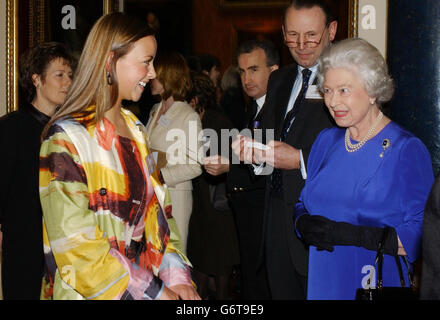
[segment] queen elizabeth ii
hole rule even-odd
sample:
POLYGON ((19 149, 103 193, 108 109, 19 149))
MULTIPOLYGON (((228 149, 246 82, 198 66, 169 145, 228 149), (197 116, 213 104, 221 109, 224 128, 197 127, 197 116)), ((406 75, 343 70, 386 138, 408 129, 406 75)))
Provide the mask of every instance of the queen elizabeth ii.
MULTIPOLYGON (((393 97, 394 86, 384 59, 376 48, 363 39, 347 39, 329 47, 320 58, 318 81, 327 107, 338 127, 323 130, 314 143, 307 164, 307 180, 294 212, 297 235, 310 246, 307 299, 354 299, 357 288, 375 287, 375 275, 374 262, 379 242, 384 239, 383 286, 400 286, 400 278, 393 255, 404 256, 409 262, 409 267, 419 256, 421 249, 422 227, 424 207, 433 181, 433 174, 430 156, 424 144, 416 137, 383 114, 382 105, 393 97), (389 230, 388 234, 383 238, 385 229, 389 230)), ((402 273, 407 274, 406 265, 402 273)), ((410 286, 407 278, 405 285, 410 286)))

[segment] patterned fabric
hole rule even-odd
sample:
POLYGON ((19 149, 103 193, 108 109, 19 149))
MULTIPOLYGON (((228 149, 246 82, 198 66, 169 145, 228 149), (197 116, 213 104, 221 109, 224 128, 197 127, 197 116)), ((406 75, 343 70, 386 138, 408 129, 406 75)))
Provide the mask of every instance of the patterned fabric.
POLYGON ((130 111, 122 109, 122 114, 135 140, 115 135, 115 127, 106 118, 97 125, 87 121, 95 117, 93 112, 57 121, 51 127, 42 145, 40 155, 40 197, 43 210, 43 235, 46 266, 41 299, 155 299, 160 296, 164 285, 192 284, 188 259, 181 253, 179 236, 174 219, 171 214, 171 203, 168 190, 159 177, 159 173, 148 151, 142 125, 130 111))

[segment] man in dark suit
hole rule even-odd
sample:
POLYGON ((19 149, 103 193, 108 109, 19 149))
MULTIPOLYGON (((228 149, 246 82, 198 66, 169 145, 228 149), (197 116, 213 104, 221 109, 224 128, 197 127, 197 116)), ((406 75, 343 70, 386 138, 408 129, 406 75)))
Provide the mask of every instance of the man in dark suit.
MULTIPOLYGON (((250 167, 246 163, 226 165, 222 169, 221 165, 209 164, 204 166, 209 174, 219 174, 223 172, 228 172, 227 178, 228 190, 230 194, 232 206, 235 214, 239 241, 242 282, 242 299, 270 299, 269 291, 265 269, 257 270, 259 254, 259 247, 262 240, 262 228, 264 208, 264 199, 267 179, 263 176, 254 176, 250 167)), ((267 40, 251 40, 241 44, 238 49, 237 59, 238 63, 238 69, 244 91, 252 100, 247 112, 247 128, 252 129, 256 128, 266 112, 265 101, 268 80, 271 73, 279 67, 279 55, 273 43, 267 40)))
MULTIPOLYGON (((256 162, 263 162, 274 167, 272 174, 268 176, 266 191, 266 205, 263 223, 264 230, 260 262, 265 262, 272 299, 305 299, 307 287, 308 249, 297 237, 294 229, 293 210, 304 184, 307 173, 306 167, 308 155, 315 139, 320 131, 334 124, 325 107, 324 102, 317 91, 315 84, 319 56, 335 37, 337 25, 326 2, 319 0, 293 0, 291 4, 285 11, 282 29, 285 42, 296 64, 290 65, 272 73, 269 82, 265 108, 271 111, 265 114, 262 124, 265 129, 274 129, 275 140, 268 143, 270 149, 262 154, 254 154, 252 160, 256 162)), ((239 145, 239 140, 233 143, 234 152, 249 155, 249 151, 243 153, 244 147, 239 145)), ((243 160, 250 161, 242 156, 243 160)))

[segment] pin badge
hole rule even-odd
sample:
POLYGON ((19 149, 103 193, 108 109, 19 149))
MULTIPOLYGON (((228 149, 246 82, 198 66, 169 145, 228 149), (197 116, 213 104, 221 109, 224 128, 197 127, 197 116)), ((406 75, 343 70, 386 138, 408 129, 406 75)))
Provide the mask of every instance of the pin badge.
POLYGON ((391 145, 390 140, 388 139, 384 139, 382 142, 382 146, 383 150, 380 155, 381 159, 383 157, 384 153, 388 147, 389 148, 391 145))

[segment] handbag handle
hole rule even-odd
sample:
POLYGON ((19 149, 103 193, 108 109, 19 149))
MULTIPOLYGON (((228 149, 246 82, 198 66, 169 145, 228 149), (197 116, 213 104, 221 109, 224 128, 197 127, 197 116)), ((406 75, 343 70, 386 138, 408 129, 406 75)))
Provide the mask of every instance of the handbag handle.
MULTIPOLYGON (((385 227, 380 241, 378 247, 375 262, 375 268, 377 264, 377 271, 378 275, 377 280, 377 288, 382 290, 383 286, 383 275, 382 271, 383 267, 384 247, 384 243, 388 236, 390 229, 389 227, 385 227)), ((398 270, 400 279, 401 287, 405 287, 405 282, 402 268, 399 255, 394 256, 398 270)), ((410 286, 414 290, 415 286, 412 273, 411 273, 408 262, 406 256, 403 256, 403 260, 408 271, 408 275, 410 286)))

